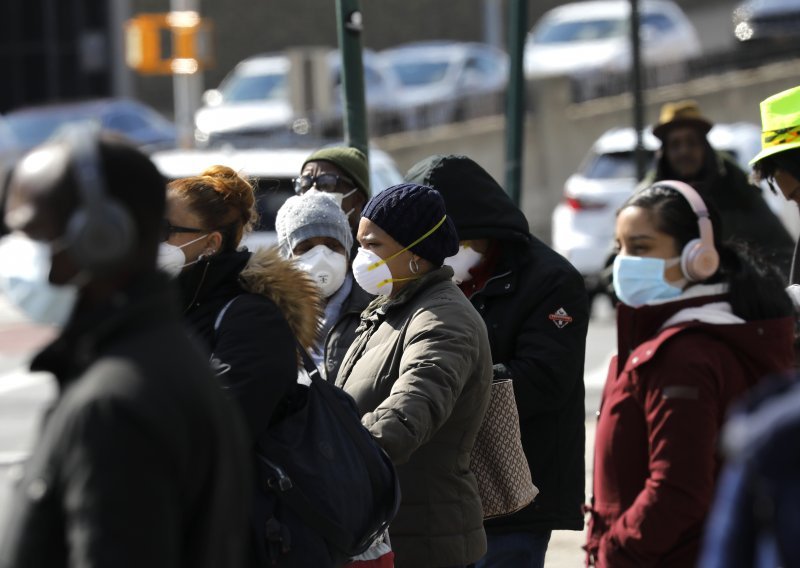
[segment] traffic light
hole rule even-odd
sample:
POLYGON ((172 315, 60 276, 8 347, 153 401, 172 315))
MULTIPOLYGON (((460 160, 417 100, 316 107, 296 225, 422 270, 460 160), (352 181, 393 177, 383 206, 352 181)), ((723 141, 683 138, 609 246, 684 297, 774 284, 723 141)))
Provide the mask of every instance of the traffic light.
POLYGON ((212 35, 213 26, 211 20, 201 18, 197 12, 189 11, 175 11, 166 13, 143 13, 129 20, 126 25, 126 60, 128 65, 142 74, 191 74, 209 67, 213 64, 212 43, 212 35))

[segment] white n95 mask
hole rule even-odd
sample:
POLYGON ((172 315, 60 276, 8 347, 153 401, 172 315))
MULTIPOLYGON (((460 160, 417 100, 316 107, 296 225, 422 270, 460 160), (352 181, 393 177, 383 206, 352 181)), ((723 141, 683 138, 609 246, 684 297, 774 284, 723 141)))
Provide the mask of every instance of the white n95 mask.
POLYGON ((166 242, 160 243, 158 251, 156 264, 158 268, 164 271, 173 277, 177 277, 185 267, 198 262, 199 259, 189 263, 186 262, 186 257, 183 248, 204 238, 208 235, 206 234, 195 239, 180 246, 172 245, 166 242))
POLYGON ((481 262, 483 255, 475 250, 468 244, 461 244, 458 253, 455 255, 444 259, 444 264, 453 268, 454 274, 452 279, 458 285, 465 281, 471 280, 472 276, 469 270, 477 266, 481 262))
POLYGON ((393 280, 391 272, 385 261, 376 254, 363 248, 359 247, 358 251, 352 263, 353 275, 358 285, 367 292, 374 295, 382 295, 389 296, 392 291, 392 284, 393 280))
POLYGON ((320 244, 315 246, 295 259, 298 266, 310 275, 319 287, 323 297, 328 298, 334 294, 342 285, 345 279, 347 271, 347 258, 342 254, 334 251, 324 245, 320 244))

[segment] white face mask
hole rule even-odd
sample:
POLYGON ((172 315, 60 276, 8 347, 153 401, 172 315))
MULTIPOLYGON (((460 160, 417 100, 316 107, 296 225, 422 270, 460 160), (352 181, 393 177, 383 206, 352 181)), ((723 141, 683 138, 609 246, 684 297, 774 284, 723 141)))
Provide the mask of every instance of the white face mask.
POLYGON ((177 277, 184 267, 194 264, 200 260, 198 259, 187 264, 183 248, 204 238, 209 234, 205 234, 195 239, 180 246, 172 245, 166 242, 160 243, 157 258, 156 266, 173 277, 177 277))
POLYGON ((353 275, 358 285, 367 292, 374 295, 381 295, 390 296, 393 287, 392 283, 394 280, 387 264, 375 253, 359 247, 357 254, 352 263, 353 275))
POLYGON ((334 294, 343 284, 347 271, 347 258, 342 254, 334 251, 320 243, 296 258, 296 262, 299 267, 310 275, 320 288, 323 297, 328 298, 334 294))
POLYGON ((479 265, 484 256, 467 244, 461 244, 458 253, 455 255, 444 259, 444 264, 453 268, 454 272, 453 280, 458 286, 463 282, 471 280, 473 276, 470 274, 469 270, 479 265))
POLYGON ((49 282, 52 255, 55 245, 32 240, 20 234, 12 234, 0 239, 0 292, 33 322, 61 327, 65 325, 74 310, 79 294, 79 286, 72 284, 57 286, 49 282))

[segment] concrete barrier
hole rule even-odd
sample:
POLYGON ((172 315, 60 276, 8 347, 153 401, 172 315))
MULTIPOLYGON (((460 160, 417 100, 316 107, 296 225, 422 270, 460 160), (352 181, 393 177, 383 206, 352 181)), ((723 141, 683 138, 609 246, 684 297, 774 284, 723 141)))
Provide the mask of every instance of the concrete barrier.
MULTIPOLYGON (((589 101, 577 104, 572 102, 570 82, 564 78, 556 78, 529 85, 529 108, 537 109, 526 116, 522 208, 528 219, 533 233, 546 241, 550 241, 550 215, 561 198, 564 181, 575 170, 596 139, 609 128, 630 125, 632 121, 632 97, 628 94, 589 101)), ((660 107, 665 102, 689 98, 697 100, 705 114, 716 123, 746 121, 760 124, 759 104, 764 98, 800 83, 800 58, 757 68, 710 76, 676 85, 650 90, 646 93, 646 120, 653 123, 657 118, 660 107)), ((390 153, 403 172, 418 160, 433 154, 465 154, 476 160, 502 184, 505 178, 505 121, 503 116, 493 116, 426 130, 389 135, 373 140, 379 147, 390 153)))

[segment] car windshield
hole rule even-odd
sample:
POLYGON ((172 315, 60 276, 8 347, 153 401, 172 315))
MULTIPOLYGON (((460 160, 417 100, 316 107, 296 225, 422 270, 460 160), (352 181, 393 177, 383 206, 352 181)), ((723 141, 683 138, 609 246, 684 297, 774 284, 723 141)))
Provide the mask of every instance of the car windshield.
POLYGON ((546 24, 537 31, 533 38, 533 42, 539 44, 552 44, 600 40, 623 37, 627 34, 627 24, 625 19, 596 19, 590 20, 558 22, 551 25, 546 24))
POLYGON ((287 95, 287 77, 285 73, 274 73, 261 75, 241 75, 232 77, 224 86, 221 91, 224 100, 230 102, 241 102, 245 101, 286 99, 287 95))
POLYGON ((69 111, 41 113, 9 114, 6 121, 15 138, 25 147, 33 147, 43 142, 56 132, 58 128, 65 124, 90 120, 92 116, 75 109, 69 111))
POLYGON ((406 62, 395 62, 392 66, 400 82, 405 86, 409 87, 426 85, 436 83, 442 81, 447 73, 449 65, 448 61, 410 61, 406 62))
MULTIPOLYGON (((636 169, 634 161, 634 156, 632 152, 614 152, 616 153, 595 154, 591 154, 581 169, 585 177, 591 179, 603 179, 636 178, 636 169)), ((649 163, 653 158, 653 152, 645 152, 646 162, 649 163)))

